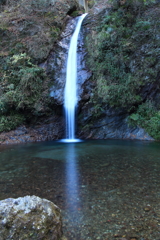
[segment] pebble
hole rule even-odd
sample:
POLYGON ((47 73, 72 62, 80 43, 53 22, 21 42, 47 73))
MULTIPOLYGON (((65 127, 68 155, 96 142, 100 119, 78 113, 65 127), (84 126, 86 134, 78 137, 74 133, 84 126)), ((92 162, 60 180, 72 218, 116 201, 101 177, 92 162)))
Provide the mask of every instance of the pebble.
POLYGON ((151 209, 151 207, 149 206, 145 207, 144 210, 145 212, 149 212, 151 209))

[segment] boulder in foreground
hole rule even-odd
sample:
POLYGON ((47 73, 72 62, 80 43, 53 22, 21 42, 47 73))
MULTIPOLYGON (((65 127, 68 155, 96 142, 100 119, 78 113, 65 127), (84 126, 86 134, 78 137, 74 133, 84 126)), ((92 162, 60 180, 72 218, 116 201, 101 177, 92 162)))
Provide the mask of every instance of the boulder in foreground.
POLYGON ((0 201, 0 232, 1 240, 23 240, 30 239, 39 240, 43 239, 48 240, 59 240, 62 236, 62 222, 61 218, 60 209, 52 202, 45 199, 42 199, 36 196, 27 196, 21 197, 16 199, 10 198, 0 201))

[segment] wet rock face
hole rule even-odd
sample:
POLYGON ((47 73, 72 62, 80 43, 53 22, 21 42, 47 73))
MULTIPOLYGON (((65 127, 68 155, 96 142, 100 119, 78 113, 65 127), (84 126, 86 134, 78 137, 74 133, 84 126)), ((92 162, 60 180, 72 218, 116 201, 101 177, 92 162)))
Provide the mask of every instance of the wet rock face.
MULTIPOLYGON (((90 79, 92 75, 92 73, 88 67, 87 68, 86 59, 87 52, 84 45, 85 30, 83 27, 83 22, 82 24, 82 28, 80 33, 79 36, 78 44, 77 49, 77 86, 77 91, 79 104, 82 100, 86 100, 86 97, 87 99, 89 94, 90 96, 91 91, 91 87, 92 83, 90 83, 90 79)), ((85 19, 84 20, 85 22, 85 19)))
POLYGON ((55 204, 45 199, 40 198, 35 196, 27 196, 14 199, 11 198, 0 201, 0 239, 3 240, 19 239, 20 240, 32 239, 59 240, 62 235, 62 224, 60 210, 55 204))
POLYGON ((131 126, 127 123, 127 119, 128 115, 123 109, 119 110, 115 110, 111 108, 106 108, 102 114, 97 118, 95 118, 93 111, 93 106, 87 107, 86 103, 83 108, 83 114, 81 113, 83 116, 79 122, 80 126, 83 126, 78 133, 80 138, 89 139, 127 139, 148 140, 155 140, 147 134, 144 129, 137 126, 131 126))
MULTIPOLYGON (((49 57, 46 62, 41 65, 46 69, 46 70, 52 79, 53 83, 53 85, 50 90, 50 96, 54 98, 58 104, 63 104, 64 100, 64 90, 66 79, 67 57, 71 38, 76 26, 78 18, 74 19, 68 16, 68 22, 66 27, 64 31, 61 35, 61 39, 57 44, 57 45, 51 53, 49 57)), ((78 66, 77 73, 77 90, 79 98, 79 102, 83 96, 83 86, 84 82, 88 80, 92 74, 86 66, 85 59, 86 52, 84 47, 83 38, 83 24, 80 31, 77 49, 77 68, 78 66)))
POLYGON ((53 85, 50 90, 50 96, 54 98, 58 104, 63 104, 64 87, 65 85, 66 74, 67 58, 70 40, 71 37, 74 31, 76 24, 76 20, 75 20, 68 16, 68 23, 64 31, 61 35, 61 40, 59 41, 47 60, 44 64, 44 66, 51 79, 52 79, 53 85))
POLYGON ((65 133, 64 125, 64 121, 63 117, 59 116, 55 114, 55 115, 52 116, 48 118, 38 120, 40 121, 35 125, 29 126, 21 126, 14 130, 8 132, 4 132, 0 133, 0 145, 11 144, 23 143, 30 142, 35 142, 51 140, 56 140, 64 137, 64 131, 65 133))

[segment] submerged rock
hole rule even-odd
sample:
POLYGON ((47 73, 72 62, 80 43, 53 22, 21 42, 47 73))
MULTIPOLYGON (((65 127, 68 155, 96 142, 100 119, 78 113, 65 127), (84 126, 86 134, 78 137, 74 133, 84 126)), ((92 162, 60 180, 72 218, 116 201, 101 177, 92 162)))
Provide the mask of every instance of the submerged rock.
POLYGON ((59 240, 62 236, 62 222, 61 218, 60 209, 52 202, 45 199, 42 199, 36 196, 27 196, 21 197, 16 199, 10 198, 0 201, 0 239, 3 240, 23 240, 30 239, 30 240, 34 239, 41 240, 39 239, 52 240, 59 240))

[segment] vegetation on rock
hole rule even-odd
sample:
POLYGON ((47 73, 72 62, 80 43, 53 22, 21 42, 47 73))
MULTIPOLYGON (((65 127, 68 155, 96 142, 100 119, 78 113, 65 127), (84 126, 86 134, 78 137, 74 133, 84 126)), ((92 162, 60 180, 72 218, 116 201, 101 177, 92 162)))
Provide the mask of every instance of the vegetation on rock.
POLYGON ((86 38, 86 46, 89 53, 87 60, 89 66, 92 70, 93 74, 93 79, 96 83, 96 87, 91 101, 101 110, 106 103, 115 108, 124 108, 129 114, 130 123, 138 125, 146 129, 150 135, 156 139, 160 139, 159 131, 160 129, 160 117, 159 113, 160 107, 159 100, 160 92, 159 88, 160 82, 159 77, 160 61, 159 57, 160 53, 160 27, 159 22, 160 4, 153 1, 135 1, 137 0, 123 1, 116 0, 114 1, 110 1, 113 5, 105 15, 101 15, 100 21, 98 20, 86 38))
POLYGON ((78 3, 74 0, 67 1, 41 0, 9 0, 0 2, 0 84, 0 132, 14 129, 21 124, 25 122, 29 123, 35 118, 43 115, 46 116, 52 111, 51 109, 55 101, 49 97, 50 86, 53 85, 52 80, 46 73, 44 69, 39 67, 39 64, 45 61, 53 47, 65 25, 65 18, 68 12, 72 13, 73 11, 78 10, 78 3))
POLYGON ((9 130, 13 129, 25 120, 30 118, 31 114, 37 116, 35 115, 40 115, 42 106, 42 99, 44 88, 44 83, 46 76, 44 70, 36 65, 32 64, 30 58, 25 54, 14 55, 3 60, 3 75, 1 79, 1 86, 0 109, 0 131, 9 130), (23 111, 28 112, 28 116, 23 114, 22 115, 23 111))

